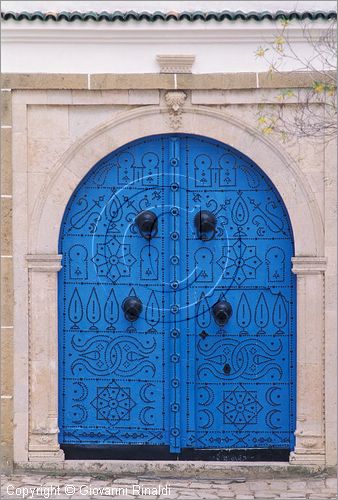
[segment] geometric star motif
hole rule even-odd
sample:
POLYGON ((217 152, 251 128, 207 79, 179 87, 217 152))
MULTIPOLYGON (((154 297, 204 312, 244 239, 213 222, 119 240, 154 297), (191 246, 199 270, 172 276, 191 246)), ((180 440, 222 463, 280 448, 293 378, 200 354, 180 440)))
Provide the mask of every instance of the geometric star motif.
POLYGON ((222 394, 224 395, 223 400, 216 408, 223 414, 223 423, 225 424, 230 423, 242 429, 248 424, 257 423, 257 417, 262 408, 262 407, 256 398, 257 392, 251 391, 247 391, 244 386, 239 385, 232 391, 226 391, 222 394))
POLYGON ((97 395, 91 403, 91 404, 97 411, 97 420, 118 421, 130 419, 130 413, 136 404, 132 399, 130 395, 130 389, 121 387, 113 380, 107 387, 97 387, 97 395))
POLYGON ((222 256, 216 261, 222 269, 226 277, 232 277, 238 284, 242 284, 247 279, 256 279, 256 271, 262 262, 256 255, 256 246, 246 246, 244 242, 239 239, 234 245, 228 248, 226 247, 222 247, 222 256))
POLYGON ((131 253, 129 244, 121 244, 114 235, 110 240, 103 244, 97 244, 97 252, 92 259, 92 260, 96 267, 97 273, 100 276, 104 276, 115 282, 121 277, 130 277, 131 267, 136 261, 135 257, 131 253))

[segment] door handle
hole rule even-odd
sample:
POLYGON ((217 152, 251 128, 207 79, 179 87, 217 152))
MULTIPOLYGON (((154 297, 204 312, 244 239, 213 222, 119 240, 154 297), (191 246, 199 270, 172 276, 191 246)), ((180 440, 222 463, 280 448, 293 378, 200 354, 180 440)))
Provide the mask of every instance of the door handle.
POLYGON ((135 221, 140 233, 144 238, 149 240, 155 237, 158 231, 158 220, 156 215, 154 212, 146 210, 141 212, 136 216, 135 221))
POLYGON ((201 210, 195 215, 194 222, 197 232, 199 240, 200 239, 203 241, 209 241, 215 237, 216 231, 216 219, 215 215, 211 212, 206 210, 201 210))
POLYGON ((141 312, 143 307, 141 300, 137 297, 132 296, 134 297, 128 297, 123 301, 122 306, 122 310, 123 308, 125 318, 129 321, 133 322, 137 320, 140 315, 141 312))
POLYGON ((232 314, 232 308, 230 303, 225 300, 219 300, 219 301, 215 303, 212 307, 212 312, 215 322, 220 326, 224 326, 229 320, 232 314))

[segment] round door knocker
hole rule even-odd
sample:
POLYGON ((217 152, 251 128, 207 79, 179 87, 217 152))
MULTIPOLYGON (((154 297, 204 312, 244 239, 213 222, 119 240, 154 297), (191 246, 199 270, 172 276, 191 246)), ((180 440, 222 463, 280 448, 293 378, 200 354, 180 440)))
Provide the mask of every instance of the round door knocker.
POLYGON ((200 239, 203 241, 209 241, 215 237, 216 231, 216 219, 215 215, 211 212, 206 210, 200 210, 196 215, 194 221, 195 226, 197 231, 198 237, 200 239))
POLYGON ((135 219, 135 222, 138 227, 140 233, 145 239, 149 240, 155 237, 158 231, 158 220, 156 215, 154 212, 146 210, 138 214, 135 219))
POLYGON ((138 297, 134 296, 130 296, 132 297, 128 297, 123 301, 122 306, 122 308, 124 312, 125 319, 131 322, 132 322, 136 321, 139 317, 143 307, 141 301, 138 297))
POLYGON ((230 303, 225 300, 221 300, 217 302, 212 306, 212 312, 215 322, 220 326, 224 326, 229 320, 232 314, 232 308, 230 303))

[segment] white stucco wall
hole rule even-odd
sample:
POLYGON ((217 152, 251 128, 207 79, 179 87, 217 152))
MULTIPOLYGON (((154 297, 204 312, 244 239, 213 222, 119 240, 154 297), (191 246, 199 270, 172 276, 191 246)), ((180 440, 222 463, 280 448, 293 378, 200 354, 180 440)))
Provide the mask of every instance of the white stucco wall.
MULTIPOLYGON (((144 22, 75 22, 7 21, 2 23, 2 68, 3 72, 84 73, 150 73, 160 71, 156 59, 156 54, 193 54, 197 57, 192 71, 196 73, 266 71, 268 67, 264 60, 255 58, 255 52, 259 46, 272 40, 277 34, 281 24, 268 21, 261 22, 225 21, 221 23, 213 21, 179 22, 171 21, 166 23, 159 21, 152 23, 144 22)), ((297 10, 333 10, 337 6, 334 1, 190 1, 90 1, 31 1, 2 1, 2 10, 21 11, 88 11, 92 10, 112 12, 116 10, 151 11, 216 11, 229 10, 256 11, 297 10)), ((303 36, 301 23, 295 21, 290 24, 290 37, 297 53, 310 57, 313 51, 303 36)), ((318 21, 306 23, 312 28, 312 36, 316 37, 326 28, 328 23, 318 21)), ((290 63, 282 69, 301 69, 298 63, 290 63)))

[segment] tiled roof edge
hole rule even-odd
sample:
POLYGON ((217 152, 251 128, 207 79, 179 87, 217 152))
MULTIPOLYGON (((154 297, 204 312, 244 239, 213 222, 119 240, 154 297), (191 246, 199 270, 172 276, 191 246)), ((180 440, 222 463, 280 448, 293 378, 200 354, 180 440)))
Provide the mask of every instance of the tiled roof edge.
POLYGON ((262 21, 266 19, 271 21, 282 20, 333 20, 337 19, 337 12, 332 10, 330 11, 309 11, 301 12, 293 11, 289 12, 283 11, 279 11, 272 13, 267 11, 259 12, 251 12, 245 13, 241 11, 232 12, 228 11, 216 12, 212 11, 208 12, 197 11, 193 12, 168 12, 166 13, 157 11, 152 13, 148 12, 139 12, 131 11, 125 12, 117 11, 109 13, 105 11, 101 12, 80 12, 76 11, 72 12, 63 11, 59 12, 43 12, 39 11, 33 12, 12 12, 14 11, 1 12, 1 17, 3 21, 11 20, 20 21, 24 20, 29 21, 33 21, 37 20, 44 21, 53 21, 57 22, 62 21, 70 22, 79 21, 94 21, 98 22, 102 21, 113 22, 118 21, 125 22, 130 20, 137 21, 143 21, 153 22, 158 20, 165 21, 173 20, 178 21, 186 20, 192 22, 199 20, 206 22, 212 20, 219 22, 226 20, 234 21, 239 20, 247 21, 251 20, 258 21, 262 21))

